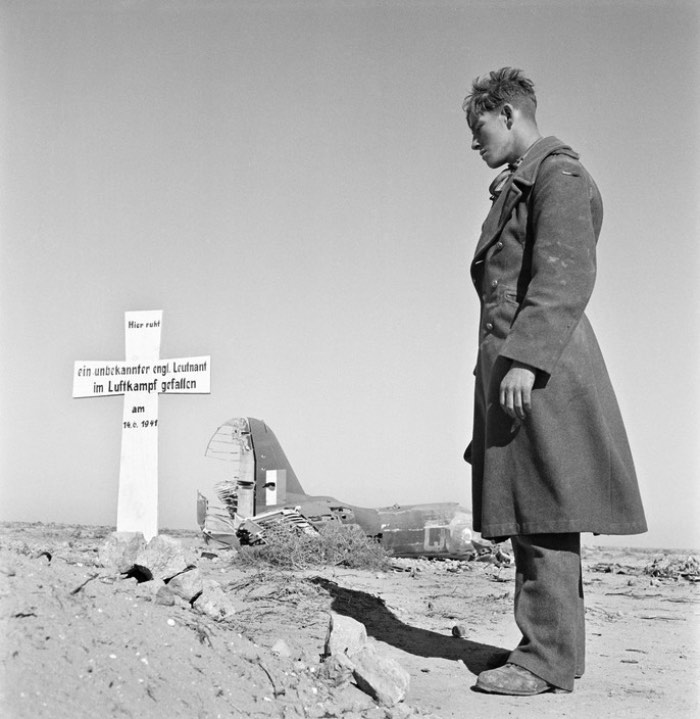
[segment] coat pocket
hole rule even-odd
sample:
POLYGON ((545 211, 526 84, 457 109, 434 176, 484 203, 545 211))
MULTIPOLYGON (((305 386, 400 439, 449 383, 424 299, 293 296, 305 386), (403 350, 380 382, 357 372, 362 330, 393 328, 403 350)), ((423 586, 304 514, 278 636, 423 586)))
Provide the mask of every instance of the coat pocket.
POLYGON ((515 291, 503 287, 498 294, 493 304, 491 313, 493 328, 492 334, 499 339, 506 339, 520 306, 520 302, 515 291))

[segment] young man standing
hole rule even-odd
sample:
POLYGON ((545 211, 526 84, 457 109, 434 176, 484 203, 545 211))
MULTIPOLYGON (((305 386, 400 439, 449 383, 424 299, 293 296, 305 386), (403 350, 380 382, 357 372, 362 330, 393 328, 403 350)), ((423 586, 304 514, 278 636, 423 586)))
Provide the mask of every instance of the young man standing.
POLYGON ((480 673, 475 688, 485 692, 514 695, 532 695, 554 690, 573 691, 575 678, 584 673, 585 633, 579 533, 632 534, 647 531, 633 463, 623 422, 595 335, 584 312, 594 286, 596 267, 596 245, 602 222, 602 201, 597 187, 572 148, 556 138, 540 136, 535 117, 537 103, 533 83, 519 70, 506 67, 476 79, 463 106, 473 139, 471 146, 491 168, 508 166, 491 184, 492 207, 482 229, 471 267, 471 275, 481 303, 473 433, 464 458, 472 464, 473 527, 488 539, 511 539, 515 558, 516 581, 513 611, 523 638, 502 667, 480 673))

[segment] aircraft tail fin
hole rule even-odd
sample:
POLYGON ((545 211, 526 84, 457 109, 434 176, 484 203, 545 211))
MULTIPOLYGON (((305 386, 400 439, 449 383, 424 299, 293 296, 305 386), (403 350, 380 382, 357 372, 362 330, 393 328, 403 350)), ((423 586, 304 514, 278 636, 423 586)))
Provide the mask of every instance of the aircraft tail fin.
POLYGON ((248 420, 255 458, 256 487, 265 485, 268 470, 282 470, 286 472, 286 493, 306 495, 284 451, 272 430, 266 425, 264 421, 248 417, 248 420))
POLYGON ((287 494, 302 495, 306 494, 273 431, 260 419, 250 418, 233 418, 218 427, 207 445, 205 456, 232 462, 234 466, 231 478, 222 482, 218 488, 220 497, 235 515, 249 516, 267 507, 284 503, 287 494))

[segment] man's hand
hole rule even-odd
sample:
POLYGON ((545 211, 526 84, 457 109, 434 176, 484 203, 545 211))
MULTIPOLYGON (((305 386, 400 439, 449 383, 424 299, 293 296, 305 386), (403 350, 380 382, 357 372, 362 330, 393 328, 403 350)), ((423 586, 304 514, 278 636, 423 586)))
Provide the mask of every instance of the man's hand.
POLYGON ((502 381, 500 387, 500 404, 505 413, 515 419, 524 420, 531 410, 531 393, 536 374, 535 370, 528 365, 514 361, 502 381))

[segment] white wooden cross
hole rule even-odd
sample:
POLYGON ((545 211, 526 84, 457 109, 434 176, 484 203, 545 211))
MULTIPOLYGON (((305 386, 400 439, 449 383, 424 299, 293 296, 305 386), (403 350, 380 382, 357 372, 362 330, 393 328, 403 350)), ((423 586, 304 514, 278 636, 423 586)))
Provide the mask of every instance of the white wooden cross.
POLYGON ((123 394, 124 399, 117 518, 117 531, 142 532, 147 541, 158 532, 158 393, 210 393, 210 356, 169 359, 159 359, 162 318, 162 310, 125 312, 125 361, 76 361, 74 366, 73 397, 90 397, 123 394))

